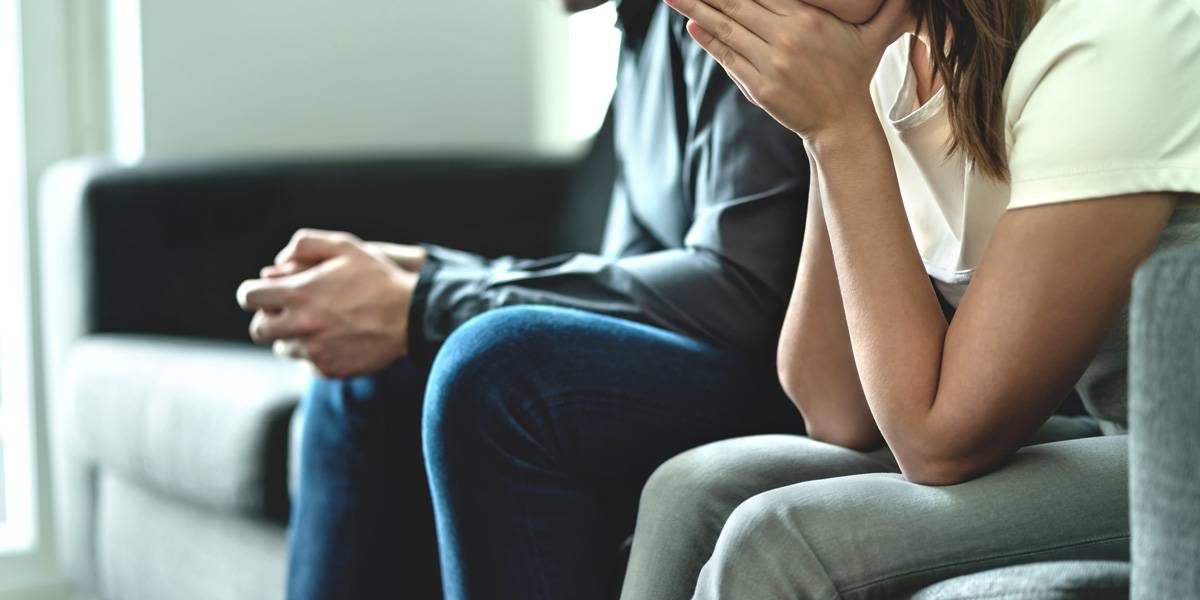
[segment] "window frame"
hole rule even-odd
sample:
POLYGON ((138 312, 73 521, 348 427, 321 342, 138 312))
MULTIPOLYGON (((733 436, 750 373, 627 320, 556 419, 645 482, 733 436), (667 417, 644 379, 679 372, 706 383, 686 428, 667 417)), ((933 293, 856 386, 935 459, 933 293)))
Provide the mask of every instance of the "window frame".
POLYGON ((5 286, 11 291, 0 295, 0 368, 0 435, 4 446, 3 461, 5 519, 0 524, 0 556, 28 552, 37 545, 37 529, 34 421, 32 417, 31 352, 28 304, 29 294, 27 217, 25 136, 24 119, 21 18, 21 8, 18 0, 0 0, 0 91, 0 157, 0 200, 8 198, 7 202, 0 201, 0 280, 18 283, 14 286, 5 286))

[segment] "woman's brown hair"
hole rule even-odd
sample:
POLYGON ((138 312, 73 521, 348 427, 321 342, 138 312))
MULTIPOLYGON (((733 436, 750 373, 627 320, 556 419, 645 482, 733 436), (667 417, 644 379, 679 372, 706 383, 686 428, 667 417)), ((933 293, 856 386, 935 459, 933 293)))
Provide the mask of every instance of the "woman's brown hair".
POLYGON ((918 30, 928 34, 931 45, 934 71, 943 82, 954 137, 949 151, 961 150, 987 175, 1000 180, 1009 179, 1002 92, 1019 45, 1042 12, 1043 0, 911 0, 918 30))

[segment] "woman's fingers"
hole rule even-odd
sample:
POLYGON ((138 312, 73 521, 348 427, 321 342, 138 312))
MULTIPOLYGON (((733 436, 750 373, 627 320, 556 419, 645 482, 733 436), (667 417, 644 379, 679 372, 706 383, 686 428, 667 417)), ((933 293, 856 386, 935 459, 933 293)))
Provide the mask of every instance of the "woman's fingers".
POLYGON ((769 50, 768 43, 764 40, 769 38, 770 27, 765 23, 765 19, 757 19, 750 15, 768 15, 777 21, 778 17, 768 12, 752 0, 665 0, 667 4, 686 17, 697 23, 713 37, 742 56, 752 60, 762 60, 769 50), (751 22, 760 22, 756 29, 751 22))
POLYGON ((911 29, 915 21, 915 17, 912 12, 909 0, 883 0, 883 4, 872 19, 861 26, 861 33, 867 41, 876 47, 885 48, 893 43, 903 33, 911 29))
MULTIPOLYGON (((797 4, 797 0, 754 0, 758 5, 767 11, 773 16, 777 17, 789 15, 797 4)), ((803 5, 803 2, 798 3, 803 5)))
POLYGON ((753 103, 753 92, 760 76, 758 71, 752 63, 731 47, 701 26, 693 20, 687 23, 687 31, 696 42, 723 67, 731 78, 753 103))
POLYGON ((748 102, 755 103, 751 95, 745 88, 739 80, 730 76, 735 85, 745 98, 748 102))

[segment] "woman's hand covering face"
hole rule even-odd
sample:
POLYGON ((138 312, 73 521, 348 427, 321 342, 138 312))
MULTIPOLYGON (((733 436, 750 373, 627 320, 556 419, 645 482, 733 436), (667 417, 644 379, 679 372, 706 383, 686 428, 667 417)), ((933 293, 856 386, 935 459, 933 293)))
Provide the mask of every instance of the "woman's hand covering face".
POLYGON ((869 85, 884 50, 913 24, 908 0, 884 0, 872 19, 860 25, 843 22, 828 12, 799 0, 665 0, 669 6, 689 18, 688 32, 726 71, 747 97, 782 124, 808 140, 846 124, 874 115, 869 93, 869 85))

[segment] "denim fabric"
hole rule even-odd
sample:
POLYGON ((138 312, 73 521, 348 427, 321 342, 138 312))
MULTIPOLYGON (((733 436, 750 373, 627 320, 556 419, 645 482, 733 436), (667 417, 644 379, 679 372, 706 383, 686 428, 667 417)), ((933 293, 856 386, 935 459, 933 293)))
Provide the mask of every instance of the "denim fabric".
POLYGON ((756 432, 800 432, 803 423, 778 386, 771 361, 733 354, 673 333, 632 322, 565 309, 524 307, 495 310, 473 319, 449 337, 432 367, 425 399, 423 434, 428 472, 434 502, 446 598, 526 599, 603 598, 616 596, 622 566, 617 548, 632 531, 640 488, 658 464, 678 452, 709 441, 756 432))
POLYGON ((303 422, 300 456, 300 475, 293 499, 287 593, 290 600, 352 600, 362 598, 399 598, 432 599, 441 597, 432 516, 420 450, 420 410, 426 374, 402 361, 383 372, 370 376, 342 380, 316 379, 302 400, 303 422))

